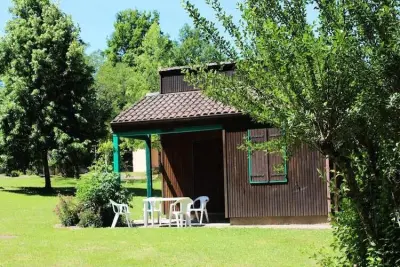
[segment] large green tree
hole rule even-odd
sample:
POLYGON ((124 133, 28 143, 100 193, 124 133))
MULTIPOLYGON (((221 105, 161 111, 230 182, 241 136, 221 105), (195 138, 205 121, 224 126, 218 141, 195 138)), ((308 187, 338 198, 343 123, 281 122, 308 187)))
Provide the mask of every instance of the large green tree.
POLYGON ((94 75, 96 75, 100 68, 105 62, 106 59, 105 54, 102 50, 96 50, 92 52, 87 56, 88 64, 95 70, 94 75))
POLYGON ((202 17, 195 6, 185 0, 184 5, 196 25, 229 59, 237 62, 235 77, 230 77, 200 70, 197 76, 192 76, 189 80, 205 88, 209 95, 227 104, 233 105, 261 123, 271 123, 276 127, 284 129, 285 135, 281 141, 291 148, 301 142, 309 144, 328 156, 337 167, 344 179, 343 190, 344 197, 341 206, 342 212, 335 215, 336 228, 335 233, 339 250, 346 256, 335 260, 339 266, 398 266, 400 262, 400 229, 399 225, 400 199, 400 74, 400 1, 352 0, 335 1, 325 0, 303 0, 285 1, 245 0, 239 6, 242 15, 240 23, 235 24, 233 17, 226 13, 217 0, 205 0, 215 11, 216 15, 231 37, 226 40, 213 23, 202 17), (312 6, 319 17, 315 23, 309 23, 307 11, 312 6))
POLYGON ((173 44, 169 38, 161 33, 160 25, 157 23, 153 23, 146 35, 144 36, 140 50, 140 54, 137 58, 137 64, 135 68, 136 73, 138 74, 136 78, 137 84, 136 86, 142 91, 151 92, 159 91, 160 84, 159 83, 159 69, 163 67, 168 67, 174 64, 172 50, 173 52, 173 44))
POLYGON ((200 30, 193 28, 190 25, 186 24, 180 29, 178 40, 174 50, 173 60, 175 65, 181 66, 194 64, 199 63, 203 63, 220 62, 226 59, 225 55, 218 50, 216 46, 206 38, 205 34, 200 31, 200 30))
MULTIPOLYGON (((104 132, 104 126, 101 121, 95 93, 91 88, 93 81, 92 73, 94 69, 88 65, 84 53, 85 47, 79 36, 79 28, 75 26, 70 16, 63 13, 57 5, 48 0, 13 0, 13 5, 10 11, 13 17, 7 24, 4 37, 0 39, 0 73, 5 84, 5 88, 2 92, 2 103, 0 113, 0 123, 2 152, 8 163, 20 164, 21 158, 25 162, 39 161, 43 165, 45 180, 45 187, 50 189, 51 185, 48 162, 49 152, 55 150, 60 154, 67 153, 73 162, 78 163, 80 153, 87 149, 88 144, 104 132)), ((26 169, 26 165, 17 167, 21 169, 26 169)))
POLYGON ((102 99, 110 101, 113 110, 112 115, 115 116, 125 108, 131 105, 143 97, 146 93, 159 90, 159 78, 158 69, 164 67, 172 65, 172 55, 173 43, 169 40, 168 36, 164 36, 161 32, 158 22, 154 22, 150 27, 145 35, 140 40, 141 45, 136 50, 135 65, 131 66, 127 63, 123 62, 114 63, 108 59, 100 68, 96 76, 96 85, 98 92, 102 99))
POLYGON ((127 9, 117 13, 114 25, 114 31, 108 41, 108 47, 105 52, 109 61, 114 64, 118 62, 124 62, 131 66, 135 65, 135 57, 139 54, 139 50, 142 44, 143 39, 153 23, 159 21, 159 15, 156 11, 150 12, 144 12, 134 9, 127 9))
POLYGON ((110 116, 109 121, 125 108, 131 104, 139 99, 139 96, 131 95, 131 93, 137 94, 137 91, 134 86, 136 82, 135 79, 136 73, 132 67, 125 63, 119 63, 113 64, 110 62, 106 61, 99 69, 95 79, 97 93, 98 93, 100 98, 109 103, 109 104, 112 109, 111 118, 110 116))

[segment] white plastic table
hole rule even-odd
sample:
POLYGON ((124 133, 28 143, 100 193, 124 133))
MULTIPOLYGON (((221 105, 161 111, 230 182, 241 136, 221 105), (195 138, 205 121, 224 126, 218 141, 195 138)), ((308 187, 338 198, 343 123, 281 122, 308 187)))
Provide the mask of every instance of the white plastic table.
MULTIPOLYGON (((149 215, 148 207, 150 206, 150 211, 153 215, 152 209, 154 209, 154 206, 149 203, 154 202, 174 202, 178 200, 188 198, 186 197, 172 197, 168 198, 158 197, 152 197, 144 199, 143 200, 143 208, 144 226, 147 227, 148 225, 148 213, 149 215)), ((154 219, 153 221, 153 227, 154 225, 154 219)))

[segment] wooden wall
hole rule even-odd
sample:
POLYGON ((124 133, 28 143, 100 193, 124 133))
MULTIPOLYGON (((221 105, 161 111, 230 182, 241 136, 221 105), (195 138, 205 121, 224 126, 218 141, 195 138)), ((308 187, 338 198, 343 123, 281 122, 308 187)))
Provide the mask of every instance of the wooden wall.
POLYGON ((158 168, 160 164, 159 156, 160 152, 156 149, 153 148, 151 151, 151 167, 154 168, 158 168))
MULTIPOLYGON (((169 72, 165 72, 160 75, 161 90, 161 94, 173 93, 184 92, 199 90, 198 88, 195 88, 187 83, 184 79, 184 74, 181 73, 177 71, 173 71, 169 72)), ((221 71, 227 75, 233 75, 234 71, 230 69, 226 69, 226 70, 221 71)))
POLYGON ((197 90, 199 89, 194 89, 194 87, 190 85, 186 82, 184 80, 184 75, 164 75, 162 76, 161 77, 161 93, 163 94, 170 93, 185 92, 197 90))
MULTIPOLYGON (((163 178, 162 187, 163 197, 178 197, 185 196, 194 199, 201 195, 206 195, 210 197, 210 201, 207 208, 211 212, 224 212, 223 174, 222 131, 207 131, 203 132, 161 135, 161 142, 162 147, 161 158, 161 170, 163 178)), ((163 208, 167 210, 168 206, 163 208)))
POLYGON ((288 164, 288 182, 284 184, 249 184, 247 152, 237 148, 243 141, 243 137, 247 134, 246 130, 226 130, 224 138, 225 146, 225 161, 226 171, 225 176, 226 190, 226 208, 225 213, 226 217, 258 217, 281 216, 315 216, 328 214, 327 185, 318 175, 317 168, 324 171, 325 163, 325 158, 317 152, 310 151, 305 144, 292 154, 288 164))

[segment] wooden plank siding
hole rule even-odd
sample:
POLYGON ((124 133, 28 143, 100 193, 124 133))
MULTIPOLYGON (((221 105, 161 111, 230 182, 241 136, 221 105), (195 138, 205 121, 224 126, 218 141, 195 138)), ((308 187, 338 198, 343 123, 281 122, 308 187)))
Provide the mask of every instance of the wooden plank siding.
MULTIPOLYGON (((173 93, 186 92, 199 90, 201 89, 195 88, 184 80, 184 74, 173 72, 169 73, 165 73, 161 74, 160 79, 161 87, 160 93, 163 94, 173 93)), ((229 76, 233 75, 234 71, 229 69, 227 70, 222 71, 222 72, 229 76)))
MULTIPOLYGON (((161 144, 162 148, 161 157, 161 172, 163 177, 162 186, 163 197, 190 197, 194 199, 200 195, 209 195, 210 199, 208 210, 212 212, 224 212, 224 190, 223 163, 222 130, 217 131, 211 131, 176 134, 166 134, 161 136, 161 144), (196 165, 202 169, 196 171, 196 165), (194 160, 200 161, 202 162, 194 162, 194 160), (196 146, 198 150, 195 153, 196 146)), ((168 211, 168 203, 166 203, 163 210, 168 211)))
POLYGON ((193 91, 199 89, 196 89, 185 81, 184 80, 184 75, 175 75, 169 76, 171 75, 164 75, 166 76, 161 76, 161 94, 173 93, 184 92, 193 91))
POLYGON ((283 184, 249 184, 247 152, 238 148, 243 142, 243 138, 247 135, 247 130, 232 130, 226 129, 225 134, 226 154, 225 158, 226 164, 227 207, 226 216, 231 218, 250 217, 289 216, 316 216, 328 214, 327 195, 327 185, 319 176, 317 168, 323 170, 325 166, 325 158, 317 152, 309 150, 306 145, 303 145, 293 152, 288 163, 288 182, 283 184))

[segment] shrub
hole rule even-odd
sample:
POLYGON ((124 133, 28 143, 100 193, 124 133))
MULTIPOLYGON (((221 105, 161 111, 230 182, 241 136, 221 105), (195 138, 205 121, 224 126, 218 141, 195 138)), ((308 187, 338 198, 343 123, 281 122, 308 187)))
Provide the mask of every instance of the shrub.
POLYGON ((59 218, 62 225, 67 226, 71 226, 75 225, 79 222, 79 218, 78 215, 81 210, 81 206, 77 203, 73 197, 69 196, 61 196, 60 194, 59 198, 59 202, 55 208, 55 212, 59 218))
POLYGON ((97 211, 97 212, 92 209, 88 209, 81 211, 79 214, 79 221, 78 226, 83 227, 101 227, 102 225, 102 219, 100 213, 100 211, 97 211))
POLYGON ((26 175, 30 176, 35 175, 39 174, 38 173, 37 171, 31 169, 27 169, 26 171, 26 175))
POLYGON ((108 172, 98 172, 82 179, 78 185, 76 195, 77 199, 82 205, 84 210, 88 210, 97 211, 100 215, 102 223, 100 224, 103 226, 110 226, 114 217, 114 213, 110 204, 110 199, 122 203, 129 203, 131 196, 128 190, 120 185, 117 174, 108 172))
POLYGON ((23 174, 22 173, 22 172, 17 170, 13 170, 9 173, 7 173, 7 176, 14 177, 18 177, 23 174))

